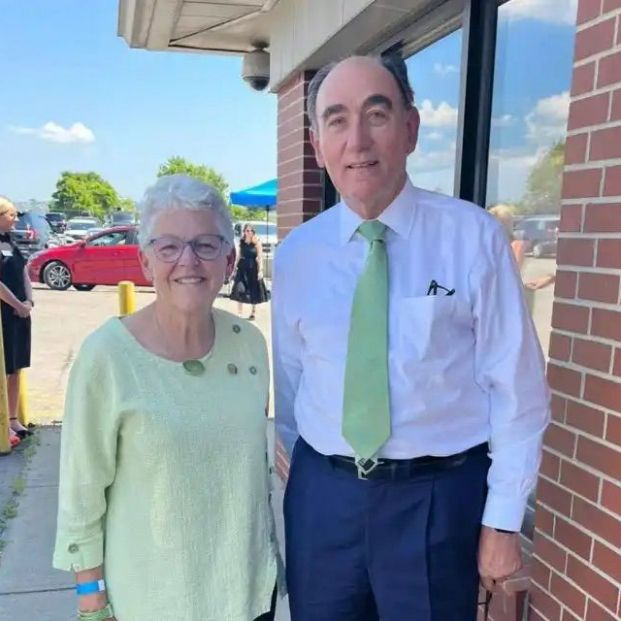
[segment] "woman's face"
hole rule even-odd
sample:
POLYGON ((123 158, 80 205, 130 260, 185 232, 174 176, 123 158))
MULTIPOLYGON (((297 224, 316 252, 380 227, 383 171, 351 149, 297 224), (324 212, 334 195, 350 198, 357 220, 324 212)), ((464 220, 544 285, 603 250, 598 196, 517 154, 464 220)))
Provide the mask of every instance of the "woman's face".
POLYGON ((12 230, 17 219, 17 211, 15 207, 11 205, 8 206, 0 207, 0 231, 4 233, 12 230))
MULTIPOLYGON (((184 245, 179 257, 175 261, 164 260, 176 240, 187 242, 204 235, 213 236, 220 236, 214 215, 210 212, 179 209, 172 209, 157 216, 151 234, 151 239, 168 241, 173 240, 162 248, 157 242, 149 245, 145 250, 139 253, 145 273, 153 282, 158 300, 179 312, 191 314, 203 312, 211 307, 225 280, 231 273, 234 261, 234 250, 225 242, 220 242, 216 237, 204 238, 211 244, 221 244, 220 252, 214 258, 207 260, 199 258, 189 244, 184 245)), ((201 241, 201 249, 211 247, 201 241)))
POLYGON ((246 227, 245 229, 244 227, 244 235, 246 239, 247 239, 251 238, 254 234, 254 230, 250 227, 246 227))

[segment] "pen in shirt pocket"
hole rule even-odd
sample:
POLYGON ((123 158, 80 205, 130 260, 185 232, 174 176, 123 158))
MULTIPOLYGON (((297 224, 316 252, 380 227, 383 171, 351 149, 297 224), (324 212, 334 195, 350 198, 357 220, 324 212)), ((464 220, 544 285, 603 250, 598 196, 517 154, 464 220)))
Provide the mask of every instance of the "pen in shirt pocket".
POLYGON ((451 296, 455 294, 455 289, 450 289, 444 286, 439 284, 436 280, 431 280, 427 292, 426 296, 434 295, 438 295, 438 290, 444 291, 446 296, 451 296))

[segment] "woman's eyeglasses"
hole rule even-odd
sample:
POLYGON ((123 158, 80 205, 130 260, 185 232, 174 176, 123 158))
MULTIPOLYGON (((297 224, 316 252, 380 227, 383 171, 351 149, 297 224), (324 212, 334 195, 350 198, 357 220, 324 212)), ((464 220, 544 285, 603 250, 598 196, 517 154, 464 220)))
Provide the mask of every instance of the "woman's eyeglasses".
POLYGON ((150 240, 148 244, 153 250, 156 257, 163 262, 169 263, 173 263, 179 260, 184 251, 186 246, 189 246, 196 257, 204 261, 214 260, 220 256, 226 244, 228 245, 224 237, 218 235, 208 234, 204 234, 187 241, 172 235, 166 235, 150 240))

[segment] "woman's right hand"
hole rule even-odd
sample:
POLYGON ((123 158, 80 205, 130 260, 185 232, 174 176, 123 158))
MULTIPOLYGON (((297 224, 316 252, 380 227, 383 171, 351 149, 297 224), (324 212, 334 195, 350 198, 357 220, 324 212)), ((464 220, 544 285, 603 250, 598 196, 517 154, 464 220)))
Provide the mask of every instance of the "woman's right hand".
POLYGON ((30 304, 20 302, 19 306, 15 308, 15 313, 21 318, 25 318, 29 317, 31 312, 31 308, 30 304))

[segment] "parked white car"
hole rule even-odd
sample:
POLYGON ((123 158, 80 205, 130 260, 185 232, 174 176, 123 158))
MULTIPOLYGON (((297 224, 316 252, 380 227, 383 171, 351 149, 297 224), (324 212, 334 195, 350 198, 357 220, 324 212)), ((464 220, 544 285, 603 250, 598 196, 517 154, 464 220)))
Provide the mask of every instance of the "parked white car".
POLYGON ((70 238, 74 241, 78 241, 90 236, 100 231, 101 229, 101 223, 95 218, 79 217, 69 219, 67 223, 67 228, 64 235, 70 238))

